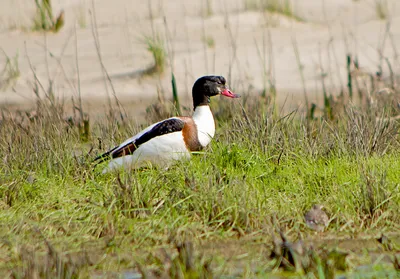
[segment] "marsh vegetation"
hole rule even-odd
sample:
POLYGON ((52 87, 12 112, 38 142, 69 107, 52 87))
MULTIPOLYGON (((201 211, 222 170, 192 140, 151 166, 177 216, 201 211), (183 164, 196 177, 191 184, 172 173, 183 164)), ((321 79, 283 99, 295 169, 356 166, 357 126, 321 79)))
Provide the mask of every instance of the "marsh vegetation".
POLYGON ((274 240, 283 232, 292 243, 301 240, 314 248, 305 248, 308 264, 304 266, 290 261, 283 265, 284 269, 303 274, 319 272, 317 267, 344 241, 353 237, 355 242, 371 241, 369 249, 342 245, 341 253, 351 254, 341 272, 369 262, 376 252, 384 256, 374 264, 395 264, 395 253, 398 249, 398 234, 400 216, 398 134, 399 124, 383 110, 345 106, 343 112, 333 119, 307 118, 295 111, 286 115, 274 114, 272 107, 261 97, 257 100, 246 98, 236 103, 214 102, 213 107, 218 125, 218 133, 210 148, 193 156, 192 160, 179 163, 166 170, 153 168, 103 175, 90 165, 94 155, 135 133, 141 127, 131 127, 129 119, 125 122, 110 118, 92 122, 87 136, 82 136, 82 130, 74 119, 66 121, 61 104, 51 104, 45 100, 38 100, 37 115, 3 113, 1 125, 1 184, 2 254, 7 256, 7 264, 2 266, 2 272, 20 278, 30 274, 60 276, 89 274, 100 270, 104 272, 138 268, 142 272, 174 274, 179 271, 183 274, 210 272, 215 269, 224 274, 239 270, 221 268, 239 260, 248 274, 276 272, 281 264, 276 263, 289 256, 286 252, 270 258, 267 252, 273 250, 274 240), (303 215, 314 203, 323 203, 330 215, 330 224, 326 231, 317 237, 306 227, 303 215), (190 251, 197 260, 185 266, 177 263, 182 255, 175 253, 182 243, 190 243, 190 251), (224 245, 208 246, 219 241, 243 252, 226 257, 224 245), (392 248, 379 243, 378 238, 383 235, 392 248), (257 255, 251 247, 257 244, 263 252, 257 255), (329 245, 324 244, 324 238, 329 239, 329 245))
MULTIPOLYGON (((300 77, 300 105, 294 108, 276 98, 285 94, 276 85, 276 77, 271 26, 265 26, 263 38, 254 41, 262 71, 258 73, 263 87, 258 91, 248 82, 236 82, 233 76, 237 47, 230 23, 226 20, 229 47, 216 35, 205 32, 197 34, 200 44, 197 55, 204 48, 204 57, 211 57, 222 44, 224 52, 230 51, 226 76, 234 91, 240 87, 242 98, 234 100, 213 99, 211 105, 216 120, 217 134, 206 150, 194 153, 191 160, 178 162, 167 169, 149 168, 103 174, 101 165, 94 167, 92 161, 96 156, 135 134, 148 125, 169 116, 191 113, 190 107, 180 98, 186 91, 179 79, 173 57, 173 40, 164 27, 136 40, 153 63, 143 75, 130 78, 157 85, 158 98, 148 107, 139 108, 147 120, 137 123, 135 115, 125 113, 130 109, 139 111, 138 105, 129 106, 119 99, 113 83, 117 79, 108 74, 93 11, 90 26, 105 88, 110 92, 100 115, 91 113, 82 102, 78 37, 75 32, 76 77, 71 105, 66 104, 55 84, 56 74, 44 80, 33 66, 29 70, 34 79, 30 84, 34 97, 33 105, 27 110, 2 108, 0 124, 0 277, 8 278, 115 278, 140 276, 144 278, 315 278, 360 277, 397 278, 400 271, 400 196, 399 79, 395 69, 397 61, 385 54, 383 45, 378 51, 380 59, 375 71, 366 73, 361 66, 366 61, 348 48, 345 56, 337 56, 333 45, 328 46, 329 64, 320 59, 316 75, 318 100, 312 99, 306 85, 304 58, 295 36, 290 38, 294 68, 300 77), (314 204, 323 204, 329 220, 324 231, 316 232, 307 227, 304 215, 314 204), (340 68, 339 61, 347 61, 342 70, 347 78, 337 86, 330 86, 337 77, 329 73, 328 68, 340 68), (168 90, 160 81, 164 76, 167 80, 168 90)), ((290 1, 270 1, 268 6, 258 6, 268 1, 245 1, 245 9, 282 14, 299 20, 290 1)), ((18 56, 7 57, 7 64, 0 76, 1 85, 13 86, 20 73, 18 56)), ((212 5, 213 1, 205 1, 198 21, 217 20, 218 8, 212 5)), ((384 38, 392 43, 392 31, 387 23, 384 38)), ((42 6, 42 21, 49 18, 46 6, 42 6)), ((57 63, 61 65, 62 51, 57 63)))

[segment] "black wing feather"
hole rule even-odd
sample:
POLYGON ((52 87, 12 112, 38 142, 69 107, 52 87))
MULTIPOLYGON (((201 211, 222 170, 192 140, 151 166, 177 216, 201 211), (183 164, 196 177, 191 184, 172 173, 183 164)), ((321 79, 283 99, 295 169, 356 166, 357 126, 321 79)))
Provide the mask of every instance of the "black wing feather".
POLYGON ((182 130, 185 124, 185 122, 179 119, 175 118, 171 118, 166 120, 165 120, 154 126, 151 130, 144 134, 142 136, 135 140, 135 144, 137 147, 153 138, 167 134, 180 131, 182 130))

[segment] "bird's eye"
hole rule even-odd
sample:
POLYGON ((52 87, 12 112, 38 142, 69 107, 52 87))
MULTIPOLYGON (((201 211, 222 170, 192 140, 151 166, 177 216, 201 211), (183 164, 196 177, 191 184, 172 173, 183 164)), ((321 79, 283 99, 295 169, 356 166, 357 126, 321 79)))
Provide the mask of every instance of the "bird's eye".
POLYGON ((217 84, 222 84, 222 82, 221 81, 217 81, 217 84))

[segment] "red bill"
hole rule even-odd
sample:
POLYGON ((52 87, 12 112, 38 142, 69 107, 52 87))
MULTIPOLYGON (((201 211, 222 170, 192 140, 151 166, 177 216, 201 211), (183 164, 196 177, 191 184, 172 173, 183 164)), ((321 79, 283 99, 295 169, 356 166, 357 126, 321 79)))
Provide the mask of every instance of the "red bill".
POLYGON ((227 97, 234 98, 238 98, 241 96, 237 94, 235 94, 228 89, 227 88, 225 89, 220 93, 223 95, 227 97))

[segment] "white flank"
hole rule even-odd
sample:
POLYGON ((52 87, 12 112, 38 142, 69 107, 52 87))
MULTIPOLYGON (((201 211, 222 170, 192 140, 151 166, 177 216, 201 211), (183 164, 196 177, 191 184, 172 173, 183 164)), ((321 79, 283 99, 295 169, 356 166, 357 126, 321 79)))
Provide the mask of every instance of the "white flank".
POLYGON ((195 110, 193 115, 193 119, 196 124, 198 132, 198 137, 200 144, 204 147, 208 145, 215 134, 215 124, 214 120, 213 115, 209 106, 198 106, 195 110))
MULTIPOLYGON (((185 158, 190 158, 190 154, 184 142, 182 132, 175 132, 172 133, 156 137, 141 145, 135 150, 133 154, 124 156, 111 160, 107 167, 102 171, 105 173, 123 166, 127 168, 139 168, 149 164, 159 166, 167 166, 173 162, 173 161, 185 158)), ((141 135, 137 134, 133 139, 141 135)), ((144 131, 148 131, 147 127, 144 131)), ((149 127, 149 128, 155 125, 155 124, 149 127)), ((143 130, 140 134, 143 134, 143 130)))

